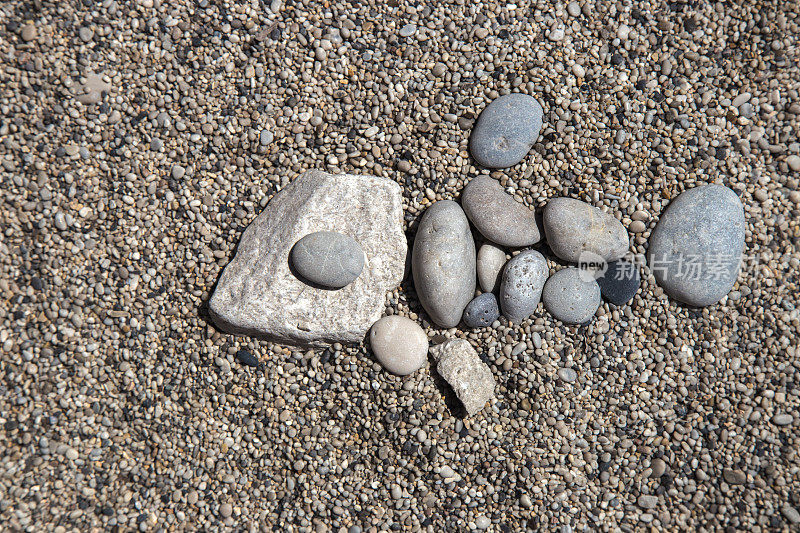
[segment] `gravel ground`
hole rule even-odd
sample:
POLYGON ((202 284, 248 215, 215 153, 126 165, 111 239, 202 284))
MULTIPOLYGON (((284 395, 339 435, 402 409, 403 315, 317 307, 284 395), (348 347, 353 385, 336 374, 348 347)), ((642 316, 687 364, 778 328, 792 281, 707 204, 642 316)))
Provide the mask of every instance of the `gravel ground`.
POLYGON ((589 529, 789 530, 800 524, 800 407, 797 293, 800 256, 800 58, 798 2, 523 2, 399 2, 174 0, 8 1, 0 3, 0 218, 3 233, 0 245, 0 523, 10 530, 100 530, 267 529, 307 531, 589 529), (540 206, 556 195, 577 197, 616 214, 633 233, 633 251, 644 254, 650 231, 671 197, 695 184, 718 181, 737 191, 746 206, 748 265, 728 298, 702 311, 685 308, 666 298, 649 273, 632 304, 618 308, 603 304, 589 327, 563 326, 541 310, 521 326, 441 331, 428 326, 409 281, 388 299, 387 311, 420 320, 431 337, 466 337, 481 353, 498 383, 495 402, 474 417, 459 418, 429 370, 400 378, 383 371, 365 347, 304 351, 219 333, 207 319, 206 301, 241 234, 276 190, 307 169, 386 175, 403 185, 409 235, 420 213, 435 200, 457 198, 466 178, 489 173, 526 204, 540 206), (477 167, 468 155, 468 135, 476 115, 493 99, 512 90, 537 96, 546 113, 541 139, 521 165, 493 173, 477 167))

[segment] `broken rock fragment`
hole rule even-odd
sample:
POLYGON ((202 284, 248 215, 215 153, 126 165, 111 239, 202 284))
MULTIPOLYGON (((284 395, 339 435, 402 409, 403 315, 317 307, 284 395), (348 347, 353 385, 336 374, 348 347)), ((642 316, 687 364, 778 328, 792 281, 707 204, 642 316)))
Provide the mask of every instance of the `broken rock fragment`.
POLYGON ((494 395, 495 383, 492 373, 488 366, 482 362, 478 354, 466 340, 454 338, 431 348, 431 353, 437 362, 437 371, 448 383, 464 406, 468 415, 472 415, 480 411, 494 395))

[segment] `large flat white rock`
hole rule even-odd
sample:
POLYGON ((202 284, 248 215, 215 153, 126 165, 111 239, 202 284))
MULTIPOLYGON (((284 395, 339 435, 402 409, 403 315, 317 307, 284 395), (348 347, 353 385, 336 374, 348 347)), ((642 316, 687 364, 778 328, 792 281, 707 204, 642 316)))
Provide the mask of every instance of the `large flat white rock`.
POLYGON ((384 312, 386 293, 399 285, 403 277, 408 245, 402 227, 402 197, 399 185, 388 179, 365 175, 331 174, 320 171, 309 171, 300 176, 273 197, 259 216, 244 232, 234 258, 223 271, 209 305, 212 318, 219 327, 231 333, 256 336, 282 343, 304 345, 323 345, 336 342, 353 343, 362 341, 370 327, 384 312), (314 287, 298 278, 290 268, 289 254, 293 245, 303 236, 316 231, 335 231, 351 237, 359 243, 365 255, 364 269, 351 284, 336 290, 314 287))

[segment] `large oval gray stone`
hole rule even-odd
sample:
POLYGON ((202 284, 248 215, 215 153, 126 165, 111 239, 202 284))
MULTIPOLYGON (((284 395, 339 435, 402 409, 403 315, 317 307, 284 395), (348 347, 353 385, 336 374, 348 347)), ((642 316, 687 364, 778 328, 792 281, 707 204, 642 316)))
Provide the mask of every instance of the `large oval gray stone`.
POLYGON ((557 319, 568 324, 582 324, 588 322, 593 317, 601 302, 601 290, 598 284, 589 272, 582 272, 576 268, 569 267, 561 270, 552 275, 545 284, 542 295, 542 299, 546 309, 557 319))
POLYGON ((454 201, 447 200, 437 202, 430 206, 423 215, 418 228, 412 252, 412 270, 415 287, 420 302, 434 323, 442 327, 450 328, 458 325, 465 307, 473 297, 476 280, 476 256, 475 247, 468 221, 461 207, 454 201))
POLYGON ((577 263, 582 253, 587 252, 598 255, 606 261, 612 261, 622 257, 628 252, 629 238, 626 229, 615 217, 579 200, 562 197, 550 200, 544 209, 543 220, 544 229, 548 245, 556 256, 566 261, 577 263))
POLYGON ((352 237, 333 231, 319 231, 304 236, 293 246, 290 255, 292 263, 298 274, 308 281, 329 288, 341 288, 353 282, 360 274, 364 265, 364 254, 359 244, 352 237))
POLYGON ((506 168, 519 163, 525 156, 536 141, 542 128, 543 114, 542 106, 533 97, 519 93, 513 93, 496 98, 481 113, 470 136, 470 150, 473 157, 480 165, 490 168, 506 168))
POLYGON ((517 247, 523 247, 533 245, 542 238, 536 221, 534 210, 514 200, 512 196, 505 192, 499 182, 487 176, 478 176, 469 182, 461 194, 461 203, 466 215, 480 233, 489 240, 502 246, 517 247))
POLYGON ((547 279, 549 271, 546 259, 539 252, 532 250, 526 250, 512 258, 506 265, 503 272, 500 291, 500 305, 504 316, 513 322, 520 323, 532 314, 536 309, 540 300, 543 287, 547 279))
POLYGON ((745 239, 745 223, 743 206, 735 191, 720 185, 703 185, 683 192, 670 203, 652 233, 648 253, 648 261, 656 280, 669 296, 687 304, 700 307, 714 304, 727 295, 733 286, 738 276, 745 239))

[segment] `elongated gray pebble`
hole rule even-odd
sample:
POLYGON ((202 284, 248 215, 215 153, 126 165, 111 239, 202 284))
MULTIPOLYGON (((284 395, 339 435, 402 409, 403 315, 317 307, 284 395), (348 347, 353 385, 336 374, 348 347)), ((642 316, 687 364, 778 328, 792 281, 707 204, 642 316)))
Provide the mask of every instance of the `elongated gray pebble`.
POLYGON ((412 272, 418 298, 433 322, 442 327, 454 327, 460 322, 464 309, 473 297, 476 281, 476 258, 475 247, 467 218, 461 208, 456 202, 447 200, 434 203, 425 211, 419 225, 412 250, 412 272))
POLYGON ((291 260, 295 269, 304 279, 328 288, 341 288, 353 282, 360 274, 364 265, 364 254, 359 244, 352 237, 331 231, 320 231, 303 236, 291 249, 291 260))
POLYGON ((544 285, 549 273, 547 262, 542 254, 533 250, 527 250, 512 258, 506 265, 503 271, 500 292, 500 304, 503 315, 511 321, 517 323, 521 322, 530 316, 536 309, 539 303, 544 285))
POLYGON ((512 196, 506 193, 497 181, 487 176, 478 176, 468 183, 461 195, 461 204, 467 216, 479 232, 489 240, 502 246, 515 247, 523 247, 533 245, 541 239, 541 235, 537 223, 534 210, 514 200, 512 196))
POLYGON ((490 243, 484 243, 478 251, 477 258, 477 273, 478 279, 481 289, 485 292, 495 292, 499 287, 501 276, 500 275, 506 263, 506 254, 502 249, 490 243))

